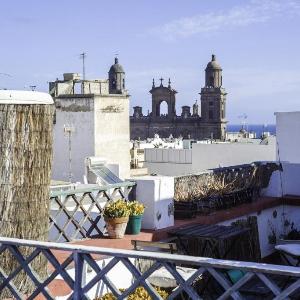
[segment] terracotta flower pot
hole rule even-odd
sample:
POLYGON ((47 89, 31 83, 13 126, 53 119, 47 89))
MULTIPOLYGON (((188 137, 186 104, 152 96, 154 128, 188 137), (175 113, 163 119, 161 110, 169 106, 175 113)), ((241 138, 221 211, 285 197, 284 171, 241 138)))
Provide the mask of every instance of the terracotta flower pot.
POLYGON ((125 232, 127 225, 129 217, 123 217, 119 218, 113 218, 115 219, 104 218, 104 219, 106 223, 106 227, 109 237, 115 239, 120 239, 124 237, 125 232))

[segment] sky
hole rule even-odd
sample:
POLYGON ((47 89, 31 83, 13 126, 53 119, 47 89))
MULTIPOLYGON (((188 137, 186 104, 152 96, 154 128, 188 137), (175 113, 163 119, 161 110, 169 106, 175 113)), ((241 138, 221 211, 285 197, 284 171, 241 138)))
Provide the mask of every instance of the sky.
POLYGON ((173 88, 177 90, 177 114, 180 114, 182 105, 192 105, 199 97, 199 93, 204 84, 204 69, 214 53, 223 69, 223 85, 227 92, 227 118, 230 124, 237 124, 242 122, 241 116, 246 115, 248 124, 270 124, 275 123, 274 111, 300 111, 300 0, 175 0, 116 0, 112 1, 92 0, 44 0, 8 1, 0 0, 0 88, 15 89, 28 89, 32 85, 36 85, 39 91, 48 91, 48 82, 62 77, 63 72, 82 72, 82 63, 79 56, 83 51, 87 53, 86 64, 86 77, 90 79, 105 78, 116 53, 126 72, 126 84, 131 97, 131 107, 141 105, 145 114, 151 107, 150 91, 153 77, 158 84, 160 76, 165 79, 165 85, 170 76, 173 88))

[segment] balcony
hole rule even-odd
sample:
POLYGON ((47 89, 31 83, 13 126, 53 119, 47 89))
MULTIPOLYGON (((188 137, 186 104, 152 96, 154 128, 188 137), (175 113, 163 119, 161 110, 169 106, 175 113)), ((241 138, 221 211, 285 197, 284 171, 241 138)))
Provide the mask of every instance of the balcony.
MULTIPOLYGON (((205 214, 199 214, 195 218, 175 220, 174 226, 157 230, 145 230, 138 236, 127 236, 122 240, 110 240, 105 235, 104 223, 101 217, 103 207, 107 200, 121 198, 128 200, 135 198, 135 182, 129 182, 103 187, 96 187, 52 193, 50 198, 51 208, 49 242, 31 241, 0 237, 0 259, 12 257, 14 262, 10 269, 0 268, 0 289, 5 297, 19 299, 97 299, 109 292, 117 299, 125 299, 138 287, 143 287, 153 299, 163 299, 147 279, 157 270, 163 268, 174 278, 178 285, 176 289, 169 291, 168 299, 183 299, 189 297, 193 299, 261 299, 298 299, 300 286, 300 268, 273 263, 280 263, 274 255, 274 245, 269 243, 270 229, 268 225, 271 221, 277 232, 277 239, 284 230, 281 226, 282 218, 287 215, 297 223, 299 219, 300 192, 295 175, 300 173, 300 165, 282 163, 283 172, 276 170, 272 173, 266 186, 261 185, 260 195, 254 201, 212 211, 205 214), (257 218, 261 259, 257 262, 251 261, 224 260, 216 258, 131 250, 131 240, 136 239, 148 241, 166 240, 168 231, 190 224, 215 224, 228 225, 240 219, 248 218, 250 216, 257 218), (182 277, 177 267, 186 266, 195 270, 193 275, 188 279, 182 277), (153 262, 148 270, 143 273, 137 268, 137 260, 149 260, 153 262), (228 270, 240 270, 244 275, 235 282, 231 282, 228 277, 228 270), (22 287, 18 281, 20 273, 27 276, 27 288, 22 287), (39 266, 46 265, 46 272, 41 272, 39 266), (209 279, 208 290, 202 286, 209 279)), ((248 173, 250 166, 230 168, 213 170, 215 173, 232 174, 248 173)), ((175 182, 175 195, 176 191, 176 177, 175 182)))

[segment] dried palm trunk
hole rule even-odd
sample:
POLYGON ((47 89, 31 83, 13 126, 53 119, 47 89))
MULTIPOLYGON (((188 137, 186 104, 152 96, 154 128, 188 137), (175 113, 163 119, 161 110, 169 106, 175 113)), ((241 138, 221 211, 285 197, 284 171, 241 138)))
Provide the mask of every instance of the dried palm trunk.
MULTIPOLYGON (((52 143, 53 105, 33 104, 35 105, 4 104, 0 104, 0 236, 28 239, 43 241, 47 240, 48 236, 49 212, 49 191, 52 157, 52 143)), ((14 285, 25 294, 32 292, 34 286, 31 280, 21 271, 13 280, 14 285)), ((11 272, 19 265, 10 253, 6 250, 0 257, 0 266, 7 275, 11 272)), ((38 256, 31 264, 31 266, 41 279, 46 276, 46 261, 42 256, 38 256)), ((29 256, 33 249, 22 247, 21 251, 24 257, 29 256)), ((3 290, 0 294, 0 299, 11 295, 3 290)))

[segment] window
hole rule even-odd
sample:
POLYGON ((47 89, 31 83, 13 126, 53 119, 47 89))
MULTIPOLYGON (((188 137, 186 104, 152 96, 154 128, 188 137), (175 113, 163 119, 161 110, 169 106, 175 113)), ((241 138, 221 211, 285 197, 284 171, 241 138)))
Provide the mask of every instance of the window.
POLYGON ((158 106, 159 107, 158 110, 157 116, 163 116, 163 117, 168 115, 168 104, 167 102, 163 100, 163 101, 160 102, 158 106))
POLYGON ((125 79, 123 77, 123 83, 122 81, 123 87, 124 90, 125 88, 125 79))
POLYGON ((213 106, 213 101, 210 101, 209 104, 209 106, 213 106))
POLYGON ((209 110, 209 119, 213 119, 213 111, 211 110, 209 110))
POLYGON ((116 89, 116 81, 117 80, 113 79, 112 84, 112 89, 116 89))

